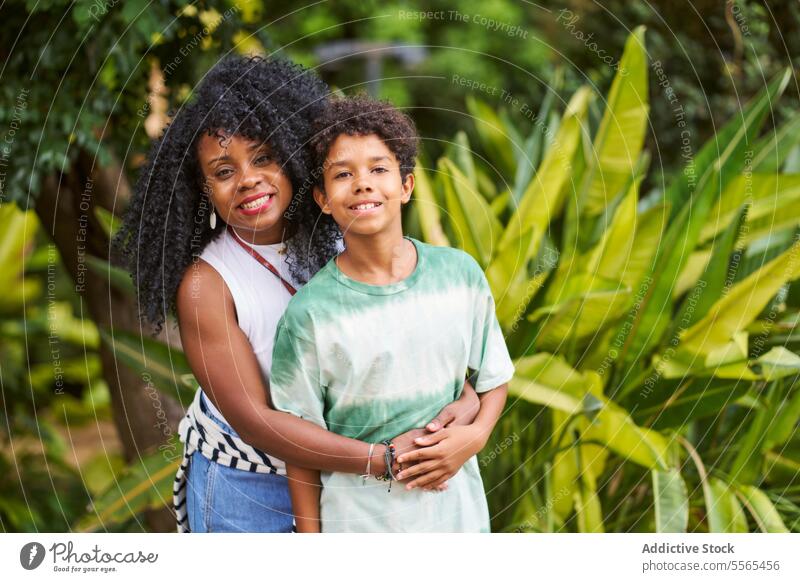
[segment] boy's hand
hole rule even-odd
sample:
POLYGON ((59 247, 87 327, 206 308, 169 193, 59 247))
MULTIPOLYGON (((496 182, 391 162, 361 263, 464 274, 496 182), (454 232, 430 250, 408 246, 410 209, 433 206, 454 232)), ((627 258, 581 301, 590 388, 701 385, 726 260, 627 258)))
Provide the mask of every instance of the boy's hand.
POLYGON ((402 464, 413 463, 411 467, 404 468, 397 476, 398 480, 405 480, 413 478, 405 487, 410 490, 416 487, 435 488, 454 476, 468 459, 479 452, 484 446, 488 437, 486 431, 474 426, 450 426, 435 433, 414 439, 414 443, 419 448, 398 454, 397 462, 402 464))
MULTIPOLYGON (((391 440, 396 445, 396 453, 399 458, 403 453, 408 453, 422 448, 422 445, 416 444, 414 441, 429 434, 426 429, 413 429, 391 440)), ((396 477, 402 468, 408 468, 412 463, 407 463, 402 467, 396 458, 392 470, 396 477)), ((446 483, 446 478, 435 486, 430 488, 439 491, 445 491, 448 487, 446 483)))

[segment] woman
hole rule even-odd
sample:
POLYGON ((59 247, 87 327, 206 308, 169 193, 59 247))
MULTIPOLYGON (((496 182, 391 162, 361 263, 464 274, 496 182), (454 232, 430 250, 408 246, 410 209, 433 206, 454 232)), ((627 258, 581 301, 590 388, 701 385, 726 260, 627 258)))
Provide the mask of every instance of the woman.
MULTIPOLYGON (((319 212, 309 192, 310 161, 303 147, 310 136, 310 121, 320 113, 328 93, 324 84, 309 72, 286 61, 236 57, 223 60, 205 77, 190 103, 181 109, 151 150, 117 240, 137 288, 143 316, 160 330, 169 314, 177 314, 182 343, 190 365, 201 387, 179 430, 185 445, 184 462, 178 472, 174 492, 179 531, 291 532, 292 516, 284 461, 318 469, 381 475, 385 472, 384 445, 373 445, 342 437, 303 420, 268 407, 268 385, 274 330, 291 294, 341 249, 339 228, 319 212)), ((447 406, 427 428, 431 432, 452 421, 469 423, 477 410, 477 398, 470 388, 460 401, 447 406)), ((394 439, 400 452, 423 446, 425 430, 415 430, 394 439)), ((444 449, 442 465, 453 475, 457 470, 444 449)), ((452 438, 447 445, 459 446, 452 438)))

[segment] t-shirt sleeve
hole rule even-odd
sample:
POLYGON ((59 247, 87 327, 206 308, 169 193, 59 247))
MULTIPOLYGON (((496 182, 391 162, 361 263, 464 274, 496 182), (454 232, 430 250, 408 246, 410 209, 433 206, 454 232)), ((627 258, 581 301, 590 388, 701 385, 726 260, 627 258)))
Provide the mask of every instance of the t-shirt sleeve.
POLYGON ((327 429, 323 415, 325 393, 320 378, 317 349, 314 342, 293 330, 291 320, 284 317, 279 321, 276 331, 270 380, 270 394, 272 405, 278 410, 293 414, 327 429))
POLYGON ((470 378, 476 392, 481 393, 495 388, 511 380, 514 374, 514 365, 509 354, 506 344, 495 310, 495 303, 487 280, 483 272, 476 263, 473 270, 478 270, 475 275, 476 297, 473 318, 472 334, 468 365, 471 373, 470 378))

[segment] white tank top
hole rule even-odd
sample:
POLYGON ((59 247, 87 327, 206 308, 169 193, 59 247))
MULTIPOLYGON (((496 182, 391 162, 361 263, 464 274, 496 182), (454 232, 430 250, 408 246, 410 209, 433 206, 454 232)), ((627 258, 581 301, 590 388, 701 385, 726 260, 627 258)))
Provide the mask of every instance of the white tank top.
MULTIPOLYGON (((231 294, 235 305, 239 326, 247 337, 257 357, 266 386, 269 380, 275 331, 279 320, 288 305, 291 295, 278 278, 243 249, 227 230, 206 246, 200 257, 220 274, 231 294)), ((249 245, 273 265, 284 279, 297 289, 299 285, 292 276, 286 263, 286 255, 280 252, 284 247, 283 243, 267 245, 249 245)), ((213 414, 223 420, 224 416, 203 393, 205 403, 213 414)))

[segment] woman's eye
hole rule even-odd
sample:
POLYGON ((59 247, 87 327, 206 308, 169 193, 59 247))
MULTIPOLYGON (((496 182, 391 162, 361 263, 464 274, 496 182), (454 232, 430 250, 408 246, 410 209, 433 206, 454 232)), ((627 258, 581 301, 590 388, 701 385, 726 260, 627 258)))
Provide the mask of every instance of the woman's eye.
POLYGON ((218 178, 227 178, 232 172, 233 171, 228 168, 224 168, 216 172, 215 176, 218 178))
POLYGON ((256 161, 256 163, 262 164, 264 163, 268 163, 272 161, 272 156, 268 155, 269 154, 266 154, 259 156, 256 161))

